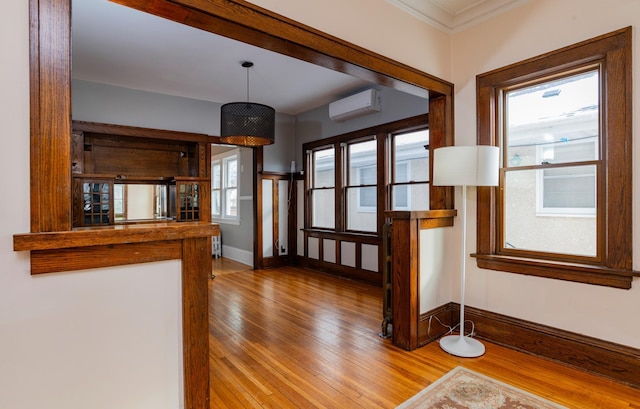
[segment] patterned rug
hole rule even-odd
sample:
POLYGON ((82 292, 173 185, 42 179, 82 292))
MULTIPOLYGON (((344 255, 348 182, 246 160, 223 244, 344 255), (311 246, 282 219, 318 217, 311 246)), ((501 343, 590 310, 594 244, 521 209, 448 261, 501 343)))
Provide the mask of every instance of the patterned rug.
POLYGON ((407 401, 400 405, 396 409, 559 409, 566 408, 552 402, 475 372, 459 366, 454 369, 407 401))

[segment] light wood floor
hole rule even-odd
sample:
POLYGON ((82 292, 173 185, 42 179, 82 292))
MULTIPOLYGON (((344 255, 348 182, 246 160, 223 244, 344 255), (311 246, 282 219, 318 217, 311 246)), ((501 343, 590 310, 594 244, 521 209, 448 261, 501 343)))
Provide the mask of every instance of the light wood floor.
POLYGON ((487 353, 480 358, 466 359, 453 357, 440 350, 436 342, 410 353, 392 346, 390 341, 379 337, 381 318, 381 289, 367 285, 293 267, 251 271, 248 266, 232 264, 222 259, 218 264, 215 279, 210 281, 210 332, 211 408, 394 408, 458 365, 471 369, 571 408, 640 408, 640 390, 628 387, 557 364, 487 343, 487 353))

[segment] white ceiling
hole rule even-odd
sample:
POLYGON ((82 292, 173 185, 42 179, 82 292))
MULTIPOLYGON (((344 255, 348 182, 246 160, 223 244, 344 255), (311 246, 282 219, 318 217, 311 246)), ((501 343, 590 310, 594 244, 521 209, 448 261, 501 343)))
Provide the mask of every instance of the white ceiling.
POLYGON ((442 30, 449 33, 460 31, 480 22, 490 18, 511 8, 524 4, 531 0, 387 0, 405 11, 442 30))
MULTIPOLYGON (((347 75, 167 20, 103 0, 73 0, 72 19, 72 76, 77 79, 165 94, 221 103, 243 101, 247 99, 247 71, 239 64, 248 60, 256 64, 249 71, 250 101, 271 105, 279 112, 294 115, 325 104, 371 85, 361 80, 347 75)), ((464 20, 484 18, 489 8, 492 13, 528 0, 389 0, 432 24, 439 22, 448 26, 455 25, 464 20)))

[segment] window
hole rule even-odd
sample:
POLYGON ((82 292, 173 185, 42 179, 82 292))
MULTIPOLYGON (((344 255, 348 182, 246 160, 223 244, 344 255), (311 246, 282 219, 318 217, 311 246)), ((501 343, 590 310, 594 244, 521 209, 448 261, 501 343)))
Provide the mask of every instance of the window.
POLYGON ((122 184, 114 184, 114 210, 115 214, 114 216, 116 221, 122 221, 127 219, 127 192, 126 185, 122 184))
POLYGON ((311 211, 312 217, 311 226, 318 228, 329 228, 331 229, 335 227, 335 147, 323 147, 310 152, 311 170, 310 187, 311 211))
POLYGON ((545 253, 597 257, 597 173, 602 164, 598 149, 600 108, 599 95, 600 66, 588 67, 586 71, 565 76, 548 78, 544 77, 523 87, 517 85, 503 90, 503 140, 500 141, 507 159, 504 164, 503 197, 501 204, 503 239, 499 244, 502 251, 529 251, 545 253), (572 232, 571 236, 561 232, 572 232))
POLYGON ((238 161, 237 156, 235 153, 234 155, 223 158, 223 172, 222 176, 223 182, 223 194, 222 196, 224 201, 223 212, 225 218, 238 218, 238 161))
POLYGON ((377 232, 377 143, 375 139, 368 139, 345 144, 346 156, 347 163, 345 167, 347 170, 345 187, 346 203, 346 216, 347 230, 354 231, 377 232))
POLYGON ((391 210, 429 210, 429 151, 425 148, 429 143, 429 129, 423 129, 404 133, 393 134, 391 138, 392 142, 391 174, 391 210))
POLYGON ((217 221, 237 223, 240 219, 239 208, 239 168, 238 164, 239 158, 239 149, 234 150, 213 156, 211 163, 211 210, 212 218, 217 221))
POLYGON ((630 289, 633 276, 631 246, 631 139, 630 28, 613 33, 478 76, 478 144, 500 145, 502 157, 499 188, 478 188, 478 266, 484 268, 630 289))
MULTIPOLYGON (((377 197, 375 189, 369 189, 362 189, 358 191, 357 210, 359 212, 375 212, 377 204, 377 197)), ((357 186, 375 186, 377 178, 377 166, 363 166, 358 168, 357 169, 357 186)))
MULTIPOLYGON (((542 169, 537 172, 537 180, 536 208, 539 215, 589 216, 595 216, 597 208, 596 203, 597 194, 596 187, 596 167, 587 165, 581 166, 564 166, 556 168, 542 169)), ((538 163, 544 163, 549 164, 554 163, 587 162, 598 157, 598 139, 595 135, 579 141, 569 141, 568 139, 543 146, 539 146, 537 150, 538 163)))
POLYGON ((337 233, 358 235, 366 240, 381 235, 385 217, 384 212, 390 210, 429 210, 429 145, 428 115, 424 114, 304 144, 306 155, 305 169, 307 218, 305 222, 305 229, 321 229, 326 231, 308 233, 316 236, 337 233))
POLYGON ((211 201, 211 212, 213 218, 221 218, 222 214, 222 206, 221 202, 222 194, 221 190, 222 184, 221 161, 218 159, 212 160, 211 183, 212 188, 211 201))

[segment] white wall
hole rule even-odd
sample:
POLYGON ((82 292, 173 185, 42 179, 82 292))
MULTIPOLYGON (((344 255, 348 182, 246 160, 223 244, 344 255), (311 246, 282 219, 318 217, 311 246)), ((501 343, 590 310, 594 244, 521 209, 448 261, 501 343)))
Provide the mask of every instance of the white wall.
POLYGON ((448 253, 444 246, 456 232, 453 227, 446 227, 444 228, 425 229, 420 231, 419 236, 420 255, 419 262, 419 269, 420 273, 419 282, 420 307, 418 311, 422 314, 448 303, 451 301, 450 289, 452 272, 460 271, 459 253, 457 258, 448 253))
MULTIPOLYGON (((634 105, 634 158, 638 158, 640 141, 637 136, 640 93, 636 84, 640 70, 640 46, 636 29, 640 22, 640 3, 636 0, 536 0, 452 37, 452 53, 453 81, 456 87, 455 125, 457 144, 475 144, 476 75, 550 51, 628 26, 634 25, 634 105)), ((640 327, 631 324, 631 319, 640 309, 640 280, 635 279, 631 290, 622 290, 479 269, 475 265, 475 259, 468 258, 466 303, 472 306, 638 348, 640 344, 640 327)), ((640 224, 638 209, 640 178, 639 168, 634 166, 634 261, 634 269, 639 269, 640 241, 637 228, 640 224)), ((475 249, 475 214, 469 214, 468 248, 475 249)), ((451 291, 455 300, 459 299, 459 280, 454 280, 451 291)), ((475 208, 475 202, 469 202, 469 209, 475 208)), ((447 248, 457 248, 453 244, 447 248)))

